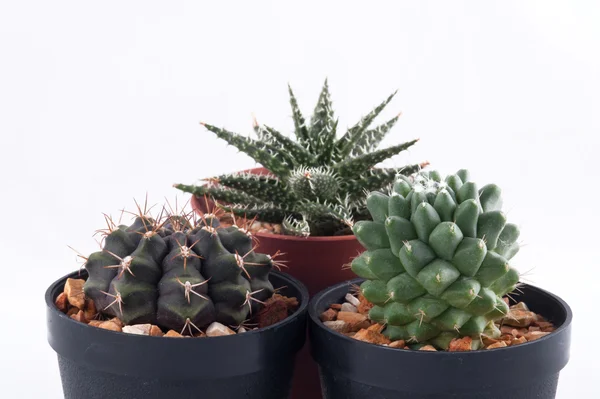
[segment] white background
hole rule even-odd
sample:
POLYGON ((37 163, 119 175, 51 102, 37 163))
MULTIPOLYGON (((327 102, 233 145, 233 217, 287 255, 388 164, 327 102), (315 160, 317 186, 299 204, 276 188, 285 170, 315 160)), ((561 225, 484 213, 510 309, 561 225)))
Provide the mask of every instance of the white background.
POLYGON ((561 374, 559 399, 600 397, 597 381, 598 331, 598 150, 600 127, 600 3, 593 1, 257 1, 164 2, 142 1, 5 1, 0 6, 0 155, 2 225, 0 236, 3 282, 0 306, 1 384, 3 398, 61 398, 61 390, 55 355, 45 341, 44 291, 52 281, 78 267, 67 243, 87 254, 97 249, 91 233, 102 225, 101 212, 114 213, 148 193, 155 202, 179 194, 170 184, 253 166, 253 161, 217 140, 197 124, 201 120, 249 134, 252 111, 261 121, 290 132, 292 127, 285 84, 291 83, 306 114, 311 114, 324 78, 329 77, 334 105, 342 127, 350 125, 395 89, 400 91, 383 119, 402 111, 403 117, 384 143, 389 144, 418 137, 422 139, 410 152, 393 159, 396 165, 427 160, 444 173, 470 167, 479 183, 495 182, 503 187, 510 220, 520 224, 525 245, 514 264, 535 284, 555 292, 569 302, 575 312, 571 361, 561 374))

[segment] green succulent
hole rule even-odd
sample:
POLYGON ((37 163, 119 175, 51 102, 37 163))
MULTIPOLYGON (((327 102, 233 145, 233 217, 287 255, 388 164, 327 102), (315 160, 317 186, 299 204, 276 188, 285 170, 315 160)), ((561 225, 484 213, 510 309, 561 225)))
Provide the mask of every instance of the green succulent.
POLYGON ((375 305, 370 312, 370 318, 386 324, 385 334, 392 339, 402 339, 415 343, 427 342, 445 350, 453 338, 464 336, 478 338, 484 335, 496 337, 500 334, 494 322, 507 314, 508 306, 501 298, 516 289, 520 274, 509 265, 509 260, 519 251, 519 228, 508 222, 502 210, 501 190, 497 185, 489 184, 478 189, 465 169, 442 180, 438 172, 421 172, 409 178, 401 177, 394 183, 391 195, 375 192, 368 194, 367 205, 373 220, 356 222, 353 229, 357 238, 367 250, 352 261, 352 271, 367 280, 361 285, 362 294, 375 305))
POLYGON ((328 85, 326 80, 310 122, 305 121, 291 88, 289 90, 294 126, 295 140, 268 126, 254 123, 255 138, 246 137, 212 125, 202 123, 211 132, 248 155, 271 173, 265 174, 235 173, 210 178, 205 185, 174 185, 178 189, 199 196, 210 196, 226 210, 236 215, 273 223, 282 223, 285 234, 302 235, 330 235, 351 234, 350 224, 354 221, 368 217, 365 202, 365 192, 381 189, 391 184, 399 173, 409 175, 421 169, 426 163, 405 166, 401 168, 374 168, 377 164, 409 148, 419 140, 413 140, 383 149, 376 149, 384 137, 398 120, 399 115, 378 126, 370 128, 374 120, 392 99, 395 93, 390 96, 346 131, 340 138, 337 134, 338 122, 334 115, 328 85))

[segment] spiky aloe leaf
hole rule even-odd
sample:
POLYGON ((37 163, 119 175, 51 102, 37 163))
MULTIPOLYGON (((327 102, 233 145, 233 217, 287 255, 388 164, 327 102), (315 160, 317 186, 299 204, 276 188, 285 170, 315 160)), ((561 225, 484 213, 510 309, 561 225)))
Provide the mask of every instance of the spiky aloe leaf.
POLYGON ((285 186, 279 179, 265 175, 259 175, 241 172, 241 173, 228 174, 209 179, 206 179, 212 182, 226 187, 235 189, 266 202, 286 203, 295 201, 294 194, 288 190, 285 186))
POLYGON ((352 208, 348 199, 338 199, 337 202, 323 201, 324 202, 314 201, 303 201, 295 207, 310 220, 322 216, 329 216, 346 223, 351 223, 353 218, 352 215, 352 208))
POLYGON ((347 130, 347 132, 336 142, 336 155, 338 160, 341 160, 350 154, 356 144, 361 139, 362 135, 372 122, 395 96, 397 92, 396 90, 385 100, 369 113, 360 119, 358 123, 347 130))
POLYGON ((237 216, 244 217, 248 219, 256 218, 258 220, 270 223, 282 223, 284 219, 288 216, 300 217, 301 215, 298 213, 287 211, 271 203, 267 203, 260 205, 249 205, 245 203, 237 204, 229 205, 219 204, 220 208, 237 216))
POLYGON ((360 174, 381 162, 407 149, 416 143, 419 140, 417 139, 384 149, 362 155, 354 158, 350 158, 335 165, 334 169, 341 177, 350 177, 360 175, 360 174))
POLYGON ((419 171, 428 164, 426 163, 409 165, 401 168, 391 168, 371 169, 364 175, 356 179, 349 179, 344 182, 347 192, 353 197, 364 197, 364 191, 372 191, 379 190, 393 183, 398 174, 408 176, 419 171))
POLYGON ((268 140, 270 144, 275 146, 283 151, 289 152, 289 153, 293 160, 294 166, 307 165, 316 165, 317 163, 316 157, 310 153, 303 147, 270 126, 263 125, 259 127, 260 134, 263 140, 268 140))
POLYGON ((329 160, 335 139, 335 133, 336 123, 334 117, 327 79, 326 79, 323 86, 319 99, 313 113, 309 130, 310 148, 317 153, 319 153, 319 158, 323 158, 326 163, 329 160))
POLYGON ((219 201, 223 201, 229 203, 242 203, 258 205, 266 202, 239 190, 228 188, 223 188, 199 185, 193 185, 175 184, 174 187, 182 191, 190 193, 197 196, 203 196, 207 195, 219 201))
POLYGON ((378 126, 373 129, 366 130, 362 136, 358 140, 351 153, 352 156, 358 156, 371 151, 378 146, 381 141, 396 123, 400 116, 400 114, 386 122, 378 126))
POLYGON ((215 126, 202 123, 208 130, 214 133, 220 138, 226 141, 248 155, 268 169, 274 174, 278 176, 284 176, 290 173, 290 167, 273 155, 279 155, 283 158, 289 157, 289 155, 274 147, 264 143, 254 140, 215 126))
POLYGON ((290 85, 288 87, 290 98, 290 103, 292 110, 292 115, 294 123, 295 129, 295 134, 299 141, 304 145, 308 145, 309 141, 309 136, 307 127, 305 119, 302 114, 300 110, 295 96, 290 85))
POLYGON ((296 219, 288 215, 284 220, 282 224, 282 229, 284 233, 288 235, 292 235, 304 237, 308 237, 310 234, 310 226, 307 220, 303 217, 300 219, 296 219))

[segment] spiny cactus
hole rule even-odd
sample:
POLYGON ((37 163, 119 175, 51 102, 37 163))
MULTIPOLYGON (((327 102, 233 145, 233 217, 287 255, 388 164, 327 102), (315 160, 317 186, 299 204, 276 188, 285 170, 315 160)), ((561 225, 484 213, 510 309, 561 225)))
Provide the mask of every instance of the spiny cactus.
POLYGON ((489 184, 479 188, 470 180, 468 171, 461 170, 443 179, 436 171, 418 173, 410 178, 401 177, 394 183, 391 196, 375 191, 367 196, 367 206, 373 220, 357 222, 353 228, 356 237, 367 250, 352 261, 352 271, 367 280, 360 286, 362 294, 375 305, 370 312, 370 319, 386 323, 385 334, 391 339, 403 339, 415 343, 428 342, 445 350, 452 339, 461 336, 480 337, 484 335, 497 337, 499 332, 493 321, 506 315, 508 308, 502 297, 516 289, 520 274, 507 263, 519 251, 519 228, 508 222, 502 210, 501 190, 497 185, 489 184))
POLYGON ((87 257, 84 266, 89 275, 84 287, 85 295, 94 301, 96 307, 101 313, 119 318, 126 324, 152 323, 164 328, 185 332, 191 334, 215 321, 231 326, 239 326, 267 299, 271 297, 274 291, 268 277, 273 266, 280 266, 271 256, 254 252, 251 234, 245 228, 236 226, 221 227, 215 214, 205 214, 199 221, 184 212, 167 212, 164 207, 158 218, 150 217, 145 206, 143 211, 140 206, 132 225, 118 225, 107 217, 108 228, 102 231, 104 237, 102 250, 93 253, 87 257))
POLYGON ((365 191, 378 190, 392 183, 398 173, 410 175, 426 164, 405 166, 401 168, 373 168, 379 163, 411 147, 417 140, 410 141, 379 150, 374 150, 398 120, 399 115, 376 127, 369 128, 374 120, 394 97, 394 93, 338 138, 337 133, 338 122, 334 115, 328 85, 326 80, 311 120, 307 123, 299 108, 291 87, 289 90, 296 140, 291 139, 270 126, 253 123, 257 139, 247 137, 207 124, 202 123, 207 129, 248 155, 269 170, 270 174, 256 175, 245 173, 234 173, 206 179, 209 184, 197 186, 179 184, 175 185, 178 189, 200 196, 207 195, 226 204, 225 209, 237 215, 274 223, 283 223, 284 233, 296 235, 327 235, 352 234, 348 226, 354 220, 360 220, 367 213, 364 205, 365 191))

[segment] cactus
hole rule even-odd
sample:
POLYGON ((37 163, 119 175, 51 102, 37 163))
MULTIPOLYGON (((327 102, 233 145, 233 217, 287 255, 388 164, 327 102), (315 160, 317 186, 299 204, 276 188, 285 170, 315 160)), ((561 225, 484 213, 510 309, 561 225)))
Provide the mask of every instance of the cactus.
POLYGON ((391 95, 340 137, 336 137, 338 124, 333 111, 327 82, 326 80, 310 123, 306 122, 291 88, 289 90, 296 140, 291 139, 269 126, 253 123, 257 139, 246 137, 209 124, 203 124, 205 128, 249 156, 269 170, 270 174, 256 175, 245 173, 235 173, 204 179, 209 183, 196 186, 176 183, 175 188, 200 196, 208 195, 223 205, 224 209, 237 215, 274 223, 282 223, 284 233, 303 236, 310 235, 329 235, 352 234, 348 226, 368 215, 364 203, 365 191, 381 189, 392 183, 398 173, 410 175, 427 164, 411 165, 400 168, 373 168, 379 163, 411 147, 418 140, 413 140, 383 149, 374 150, 398 120, 399 115, 376 127, 370 128, 371 124, 396 94, 391 95))
POLYGON ((402 339, 415 343, 430 343, 444 350, 452 338, 467 336, 479 338, 484 335, 497 338, 499 331, 493 322, 506 315, 508 308, 502 297, 516 289, 520 274, 507 263, 519 250, 519 230, 517 226, 507 222, 502 207, 501 190, 497 185, 489 184, 479 188, 470 179, 468 171, 461 171, 444 179, 435 171, 417 173, 409 178, 400 176, 393 185, 390 195, 372 191, 367 198, 367 206, 373 221, 358 221, 353 228, 354 233, 366 250, 352 261, 352 269, 357 275, 366 279, 361 286, 362 295, 375 305, 370 312, 370 319, 386 324, 384 334, 393 340, 402 339))
POLYGON ((108 228, 100 231, 104 234, 102 249, 86 257, 84 266, 89 276, 84 286, 85 295, 93 301, 99 311, 107 316, 118 317, 126 324, 152 323, 164 328, 185 332, 191 335, 215 321, 231 326, 239 326, 273 294, 274 289, 269 280, 269 273, 273 266, 280 267, 279 263, 271 256, 254 252, 252 235, 242 226, 222 227, 214 213, 206 214, 199 220, 184 213, 170 213, 163 210, 157 219, 149 216, 145 206, 143 212, 139 206, 138 211, 131 225, 118 225, 107 217, 108 228))

